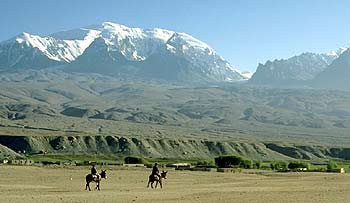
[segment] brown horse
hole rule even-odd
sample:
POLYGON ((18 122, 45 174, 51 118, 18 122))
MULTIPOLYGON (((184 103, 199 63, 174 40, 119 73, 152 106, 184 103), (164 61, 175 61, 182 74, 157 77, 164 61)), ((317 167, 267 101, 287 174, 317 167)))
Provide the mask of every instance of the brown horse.
POLYGON ((153 183, 156 182, 156 183, 155 187, 156 189, 159 182, 161 189, 162 187, 162 179, 166 179, 167 171, 162 171, 160 175, 160 179, 158 176, 154 175, 151 174, 149 177, 149 179, 147 187, 149 187, 150 183, 151 185, 152 190, 154 187, 153 188, 153 183))
POLYGON ((107 178, 106 171, 107 170, 102 170, 100 174, 98 175, 94 175, 90 174, 86 175, 86 185, 85 190, 89 189, 90 192, 91 190, 90 185, 88 185, 92 182, 95 182, 96 184, 96 188, 94 188, 100 190, 100 182, 102 179, 106 179, 107 178))

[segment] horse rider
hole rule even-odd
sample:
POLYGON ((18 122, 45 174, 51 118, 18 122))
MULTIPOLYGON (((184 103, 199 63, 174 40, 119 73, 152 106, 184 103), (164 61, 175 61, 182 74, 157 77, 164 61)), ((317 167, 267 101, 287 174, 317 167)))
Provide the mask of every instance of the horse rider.
POLYGON ((153 175, 154 177, 157 176, 160 180, 159 168, 158 170, 158 165, 159 164, 155 163, 152 170, 152 174, 150 175, 153 175))
POLYGON ((91 173, 93 177, 98 177, 97 171, 95 167, 95 164, 93 164, 91 169, 91 173))

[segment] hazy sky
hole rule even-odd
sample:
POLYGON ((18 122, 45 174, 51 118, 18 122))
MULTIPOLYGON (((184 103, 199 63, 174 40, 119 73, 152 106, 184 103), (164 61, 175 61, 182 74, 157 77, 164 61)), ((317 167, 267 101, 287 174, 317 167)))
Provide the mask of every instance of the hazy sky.
POLYGON ((188 33, 212 46, 215 50, 232 64, 242 70, 255 70, 259 62, 264 64, 268 59, 284 58, 306 52, 325 52, 342 47, 348 47, 350 43, 350 1, 344 0, 171 0, 40 0, 0 0, 0 41, 10 38, 21 32, 44 35, 58 31, 65 30, 108 21, 114 22, 133 27, 150 28, 159 27, 188 33))

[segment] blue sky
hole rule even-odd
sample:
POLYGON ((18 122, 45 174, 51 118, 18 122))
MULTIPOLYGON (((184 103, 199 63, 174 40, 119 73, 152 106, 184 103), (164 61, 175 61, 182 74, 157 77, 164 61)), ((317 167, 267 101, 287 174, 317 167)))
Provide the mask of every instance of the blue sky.
POLYGON ((326 52, 342 47, 350 47, 350 1, 342 0, 212 0, 80 0, 0 0, 0 11, 0 41, 10 38, 21 32, 28 32, 34 34, 45 35, 61 30, 65 30, 108 21, 114 22, 133 27, 150 28, 158 27, 188 33, 207 43, 232 64, 242 70, 249 70, 254 71, 259 63, 265 63, 268 59, 285 58, 305 52, 326 52))

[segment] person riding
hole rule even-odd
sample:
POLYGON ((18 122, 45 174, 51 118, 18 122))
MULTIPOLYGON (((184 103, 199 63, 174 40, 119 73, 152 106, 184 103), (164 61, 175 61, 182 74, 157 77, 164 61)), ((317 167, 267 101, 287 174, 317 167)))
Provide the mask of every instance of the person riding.
POLYGON ((159 164, 155 163, 152 170, 152 174, 150 175, 153 175, 154 177, 157 176, 160 180, 159 168, 158 170, 158 165, 159 164))
POLYGON ((91 169, 91 173, 94 177, 98 177, 97 171, 95 167, 95 164, 93 164, 91 169))

